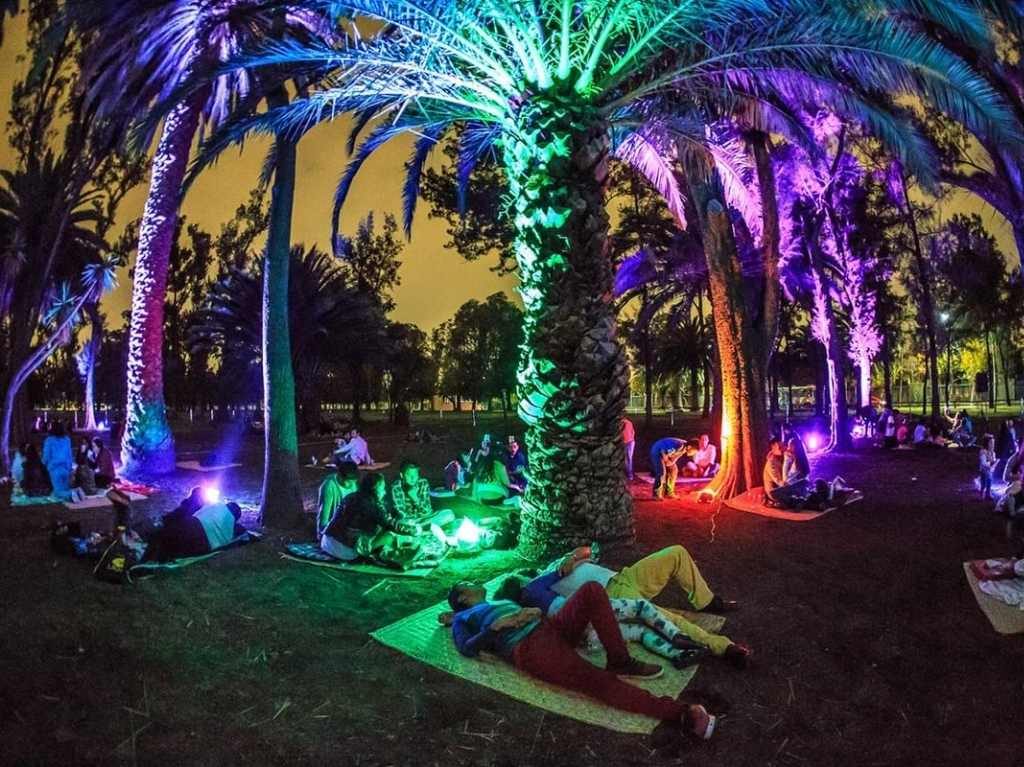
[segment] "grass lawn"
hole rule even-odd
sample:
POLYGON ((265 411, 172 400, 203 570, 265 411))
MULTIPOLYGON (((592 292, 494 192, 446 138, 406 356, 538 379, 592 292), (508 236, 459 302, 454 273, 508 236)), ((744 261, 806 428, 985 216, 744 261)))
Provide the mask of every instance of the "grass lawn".
MULTIPOLYGON (((743 673, 712 661, 701 666, 692 688, 726 714, 713 742, 655 754, 645 740, 567 721, 421 665, 370 640, 368 632, 438 600, 456 578, 487 578, 521 562, 511 553, 492 552, 472 560, 448 561, 427 580, 380 579, 304 566, 280 559, 281 544, 309 533, 271 530, 265 540, 186 569, 121 588, 94 580, 88 562, 56 557, 49 551, 46 508, 20 508, 0 518, 0 738, 3 764, 49 764, 616 765, 684 762, 689 765, 1019 765, 1024 698, 1024 636, 1001 637, 992 630, 968 591, 960 561, 1004 554, 1001 520, 975 499, 970 485, 975 452, 862 452, 818 461, 816 475, 840 474, 865 491, 865 502, 806 524, 788 523, 699 505, 689 500, 635 503, 639 538, 632 549, 608 552, 607 561, 622 565, 665 545, 682 542, 693 553, 713 588, 743 604, 729 619, 726 633, 755 647, 755 663, 743 673)), ((447 417, 429 427, 448 436, 441 444, 413 445, 381 423, 368 426, 371 449, 378 461, 420 456, 436 479, 444 460, 475 435, 467 419, 447 417)), ((258 496, 260 443, 250 435, 240 447, 243 466, 222 478, 226 496, 250 501, 258 496)), ((139 514, 153 518, 171 508, 197 475, 180 474, 166 481, 164 493, 139 505, 139 514)), ((214 434, 181 437, 182 451, 202 451, 215 442, 214 434)), ((302 470, 310 501, 323 472, 302 470)), ((642 432, 637 467, 653 437, 642 432)), ((325 444, 304 446, 303 455, 328 452, 325 444)), ((481 423, 501 434, 501 416, 481 423)), ((681 594, 669 594, 665 604, 681 604, 681 594)))

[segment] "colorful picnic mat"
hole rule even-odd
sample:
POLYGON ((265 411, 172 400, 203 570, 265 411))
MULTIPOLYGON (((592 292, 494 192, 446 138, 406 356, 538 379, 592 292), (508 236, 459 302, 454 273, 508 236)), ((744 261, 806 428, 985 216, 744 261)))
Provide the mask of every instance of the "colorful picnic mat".
POLYGON ((980 583, 972 570, 970 562, 964 562, 963 567, 966 577, 972 592, 979 606, 994 628, 998 633, 1006 635, 1024 633, 1024 609, 1010 605, 1003 601, 982 591, 980 583))
POLYGON ((62 504, 65 500, 64 498, 52 495, 42 496, 29 496, 17 494, 12 496, 11 501, 11 506, 25 506, 55 504, 62 504))
MULTIPOLYGON (((113 504, 104 492, 91 496, 85 496, 82 500, 76 501, 67 501, 62 504, 67 508, 73 510, 81 510, 95 508, 111 507, 113 504)), ((121 491, 128 497, 130 501, 139 501, 146 500, 149 496, 138 493, 121 491)))
POLYGON ((225 545, 209 553, 191 557, 185 557, 163 562, 145 562, 132 566, 130 573, 133 578, 162 571, 178 570, 215 557, 231 549, 250 543, 256 542, 262 539, 262 534, 254 531, 246 531, 225 545))
POLYGON ((755 488, 750 490, 724 502, 725 506, 734 510, 782 520, 802 522, 819 518, 835 510, 858 502, 863 499, 863 494, 858 491, 851 491, 841 504, 818 511, 802 511, 772 507, 764 505, 764 493, 763 488, 755 488))
MULTIPOLYGON (((659 723, 655 719, 614 709, 581 694, 537 680, 518 671, 510 664, 496 657, 487 655, 471 659, 459 654, 451 638, 451 630, 437 623, 437 615, 449 609, 447 602, 440 602, 371 633, 374 639, 421 662, 547 711, 611 730, 625 733, 650 734, 659 723)), ((656 695, 675 697, 689 684, 697 670, 697 665, 679 671, 637 644, 630 644, 630 652, 639 659, 660 664, 665 672, 657 679, 632 682, 656 695)), ((688 619, 710 631, 719 631, 725 622, 723 617, 700 613, 685 613, 688 619)), ((602 668, 605 663, 604 652, 583 655, 602 668)), ((492 592, 505 577, 501 575, 485 585, 492 592)))
POLYGON ((390 577, 422 578, 432 573, 436 566, 403 570, 366 563, 341 561, 323 552, 316 543, 310 542, 286 544, 286 552, 281 554, 283 558, 302 563, 343 571, 371 575, 390 577))

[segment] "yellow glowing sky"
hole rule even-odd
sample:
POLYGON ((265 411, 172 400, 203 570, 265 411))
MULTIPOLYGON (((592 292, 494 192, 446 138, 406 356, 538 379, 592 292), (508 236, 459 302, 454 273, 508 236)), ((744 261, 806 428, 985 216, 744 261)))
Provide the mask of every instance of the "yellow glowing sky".
MULTIPOLYGON (((490 270, 496 259, 467 262, 456 253, 444 249, 444 223, 428 218, 422 201, 416 215, 412 239, 405 250, 393 319, 412 322, 427 330, 452 316, 463 302, 502 290, 513 296, 516 282, 514 277, 499 277, 490 270)), ((333 189, 347 158, 344 145, 345 126, 340 122, 317 127, 301 142, 292 241, 328 247, 333 189)), ((198 180, 183 203, 182 213, 206 230, 216 233, 256 183, 269 143, 263 139, 248 142, 243 153, 232 150, 198 180)), ((366 163, 352 190, 343 215, 342 230, 349 234, 369 211, 400 213, 403 163, 408 154, 409 140, 395 140, 366 163)), ((23 76, 27 64, 16 59, 24 51, 25 23, 23 14, 6 24, 4 45, 0 49, 0 114, 8 115, 12 84, 23 76)), ((941 216, 962 212, 980 213, 1013 266, 1019 262, 1010 228, 1000 216, 973 196, 959 193, 942 205, 941 216)), ((121 314, 130 302, 130 285, 124 274, 119 288, 106 299, 104 307, 113 328, 121 325, 121 314)), ((119 225, 140 216, 145 198, 145 185, 139 186, 122 204, 119 225)), ((12 154, 4 135, 0 137, 0 169, 14 166, 12 154)))

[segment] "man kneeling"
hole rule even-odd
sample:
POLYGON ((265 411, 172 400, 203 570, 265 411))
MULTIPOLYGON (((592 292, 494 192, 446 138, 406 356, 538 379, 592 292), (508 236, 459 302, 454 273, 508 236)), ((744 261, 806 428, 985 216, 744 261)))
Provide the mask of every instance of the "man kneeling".
POLYGON ((582 693, 618 709, 644 715, 667 722, 677 722, 700 738, 709 739, 714 731, 716 719, 701 706, 682 703, 667 697, 659 697, 622 681, 619 677, 654 678, 664 672, 659 666, 640 662, 629 656, 605 590, 595 583, 587 583, 574 594, 554 617, 543 620, 538 608, 523 608, 511 601, 488 602, 485 588, 480 585, 461 583, 449 590, 448 602, 455 614, 452 626, 454 643, 461 654, 472 658, 485 649, 499 655, 520 670, 543 681, 582 693), (576 649, 588 626, 592 625, 607 653, 607 669, 600 669, 578 655, 576 649))

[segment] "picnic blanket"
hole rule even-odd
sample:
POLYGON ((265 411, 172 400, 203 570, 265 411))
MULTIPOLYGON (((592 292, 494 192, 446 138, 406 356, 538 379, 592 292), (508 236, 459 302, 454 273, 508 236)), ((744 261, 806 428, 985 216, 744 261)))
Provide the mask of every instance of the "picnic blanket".
POLYGON ((415 568, 404 570, 382 566, 364 562, 347 562, 339 560, 323 552, 316 543, 310 542, 286 544, 286 553, 281 553, 283 558, 302 563, 343 571, 372 575, 390 577, 423 578, 432 573, 436 566, 415 568))
MULTIPOLYGON (((81 510, 95 508, 111 507, 113 504, 106 495, 106 490, 103 493, 91 496, 85 496, 81 501, 68 501, 62 504, 67 508, 73 510, 81 510)), ((138 493, 121 491, 132 501, 137 501, 146 500, 149 496, 138 493)))
POLYGON ((145 562, 134 565, 129 572, 133 578, 162 571, 178 570, 212 558, 221 554, 230 549, 243 545, 261 540, 263 535, 254 531, 246 531, 235 538, 227 544, 209 553, 191 557, 185 557, 163 562, 145 562))
POLYGON ((963 562, 963 568, 971 590, 979 606, 997 632, 1005 635, 1024 633, 1024 579, 979 582, 972 570, 970 562, 963 562), (1010 586, 1019 596, 1018 606, 1012 606, 1002 598, 986 592, 996 586, 998 592, 1003 587, 1017 582, 1015 586, 1010 586))
POLYGON ((11 501, 11 506, 25 506, 55 504, 60 504, 64 502, 64 498, 52 495, 42 496, 29 496, 17 494, 12 496, 11 501))
MULTIPOLYGON (((374 639, 419 661, 464 679, 500 692, 514 699, 563 716, 618 732, 648 734, 660 723, 655 719, 614 709, 581 694, 537 680, 518 671, 508 663, 494 656, 486 655, 471 659, 459 654, 451 638, 450 630, 437 622, 438 614, 449 609, 446 602, 440 602, 371 633, 374 639)), ((698 666, 678 670, 638 645, 630 645, 631 654, 644 661, 655 662, 664 667, 664 673, 657 679, 632 682, 656 695, 675 697, 690 683, 698 666)), ((725 621, 720 616, 686 613, 688 619, 708 630, 719 631, 725 621)), ((583 655, 603 668, 605 661, 603 652, 583 655)), ((488 590, 493 591, 505 576, 500 576, 487 583, 488 590)))
POLYGON ((724 502, 725 506, 734 510, 782 520, 802 522, 819 518, 841 507, 856 503, 863 499, 863 494, 859 491, 850 491, 840 504, 821 510, 811 510, 803 511, 771 507, 764 504, 764 493, 763 488, 755 488, 750 490, 724 502))
POLYGON ((177 468, 207 473, 210 472, 218 472, 233 468, 243 466, 239 462, 215 465, 201 465, 199 461, 193 460, 189 460, 176 463, 177 468))
POLYGON ((121 478, 117 478, 114 482, 114 487, 119 490, 128 494, 136 494, 142 496, 148 497, 159 492, 159 488, 155 486, 150 486, 143 483, 133 482, 129 480, 121 478))

